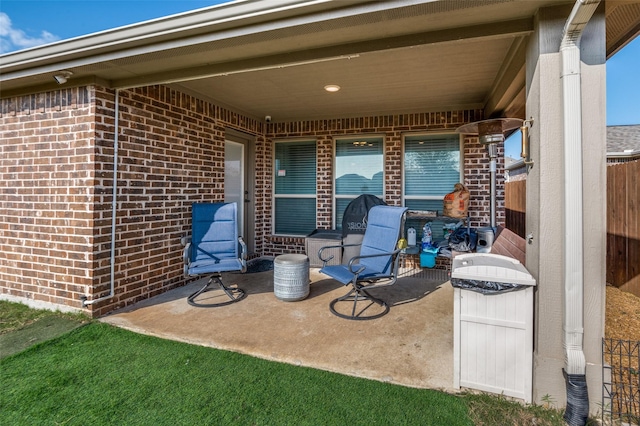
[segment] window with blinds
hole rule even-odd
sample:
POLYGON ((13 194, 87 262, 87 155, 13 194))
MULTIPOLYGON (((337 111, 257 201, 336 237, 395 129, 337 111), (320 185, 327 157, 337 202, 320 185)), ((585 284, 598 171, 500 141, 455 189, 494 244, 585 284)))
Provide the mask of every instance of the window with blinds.
POLYGON ((316 140, 311 141, 284 141, 275 143, 274 164, 274 234, 297 235, 306 236, 316 229, 316 140))
POLYGON ((346 208, 352 200, 363 194, 371 194, 383 199, 384 191, 384 169, 383 138, 378 136, 374 137, 354 137, 335 140, 335 190, 334 195, 335 229, 341 229, 343 215, 346 208))
POLYGON ((417 210, 442 210, 443 196, 452 191, 455 184, 461 181, 461 162, 460 139, 458 134, 443 134, 441 135, 416 135, 406 136, 404 140, 404 194, 405 206, 417 210))
MULTIPOLYGON (((455 183, 461 182, 461 143, 459 134, 440 134, 438 135, 407 135, 404 139, 404 170, 403 189, 404 205, 411 210, 422 210, 442 212, 444 196, 453 190, 455 183)), ((438 239, 442 238, 442 223, 435 220, 432 224, 433 238, 438 239)), ((406 227, 414 227, 420 233, 425 220, 417 220, 407 219, 406 227)))

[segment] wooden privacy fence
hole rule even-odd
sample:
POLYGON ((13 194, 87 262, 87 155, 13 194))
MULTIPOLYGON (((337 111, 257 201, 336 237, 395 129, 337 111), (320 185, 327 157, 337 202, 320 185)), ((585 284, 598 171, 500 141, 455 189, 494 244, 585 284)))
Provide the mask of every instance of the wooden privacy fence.
POLYGON ((640 176, 640 160, 617 164, 607 165, 607 283, 640 297, 640 188, 639 184, 640 176))
POLYGON ((526 180, 514 181, 506 182, 505 187, 505 227, 524 239, 525 238, 526 198, 526 180))
MULTIPOLYGON (((606 277, 607 283, 640 297, 640 160, 616 164, 607 165, 607 238, 606 277)), ((505 187, 505 227, 520 236, 525 238, 526 198, 526 180, 506 182, 505 187)))

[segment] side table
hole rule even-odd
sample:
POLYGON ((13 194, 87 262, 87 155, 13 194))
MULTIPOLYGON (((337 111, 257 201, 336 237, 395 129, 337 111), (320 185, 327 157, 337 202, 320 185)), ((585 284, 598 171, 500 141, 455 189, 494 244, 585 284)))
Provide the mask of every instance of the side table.
POLYGON ((309 259, 306 255, 298 254, 285 254, 277 256, 274 260, 274 293, 277 298, 284 301, 298 301, 307 297, 309 293, 309 259))

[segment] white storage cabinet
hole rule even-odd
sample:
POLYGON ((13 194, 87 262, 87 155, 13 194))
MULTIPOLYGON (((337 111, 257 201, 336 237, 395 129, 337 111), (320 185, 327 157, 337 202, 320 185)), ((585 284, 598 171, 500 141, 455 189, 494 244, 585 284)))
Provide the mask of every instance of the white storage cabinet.
POLYGON ((525 286, 521 289, 493 294, 485 294, 472 290, 454 287, 454 388, 466 387, 522 399, 529 404, 532 400, 533 333, 533 306, 535 281, 522 264, 516 260, 505 256, 486 253, 472 253, 456 256, 453 261, 451 277, 470 280, 517 284, 525 286))

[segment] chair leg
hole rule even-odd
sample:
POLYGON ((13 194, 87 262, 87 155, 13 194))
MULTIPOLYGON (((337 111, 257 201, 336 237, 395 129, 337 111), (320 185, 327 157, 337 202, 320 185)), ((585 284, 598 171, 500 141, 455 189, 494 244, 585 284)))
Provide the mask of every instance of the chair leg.
POLYGON ((215 307, 228 305, 234 303, 243 299, 247 295, 243 289, 234 287, 229 287, 224 284, 221 278, 221 274, 218 273, 211 276, 205 285, 199 290, 188 296, 187 301, 190 305, 198 307, 215 307), (214 280, 217 282, 221 290, 228 296, 229 300, 223 302, 207 304, 198 303, 194 300, 203 293, 214 290, 215 289, 210 287, 214 280))
POLYGON ((386 303, 380 299, 374 297, 362 287, 353 287, 347 294, 330 302, 330 311, 335 315, 344 319, 359 320, 367 320, 379 318, 388 313, 390 308, 386 303), (335 309, 335 305, 341 302, 352 303, 350 315, 339 312, 335 309), (366 315, 366 310, 372 307, 374 304, 379 306, 382 311, 371 315, 366 315), (365 306, 360 309, 357 309, 364 304, 365 306))

